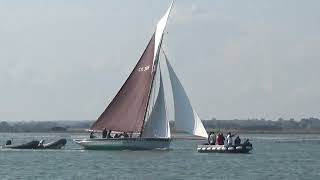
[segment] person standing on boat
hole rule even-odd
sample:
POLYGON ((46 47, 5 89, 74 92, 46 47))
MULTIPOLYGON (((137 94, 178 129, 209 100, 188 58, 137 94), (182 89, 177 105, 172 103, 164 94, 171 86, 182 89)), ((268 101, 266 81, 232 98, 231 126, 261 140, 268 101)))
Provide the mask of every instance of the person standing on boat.
POLYGON ((107 134, 107 138, 113 138, 111 135, 111 131, 112 133, 111 129, 107 134))
POLYGON ((216 137, 216 145, 224 145, 224 141, 225 139, 222 133, 218 133, 216 137))
POLYGON ((107 136, 107 130, 108 129, 104 128, 102 134, 102 138, 106 138, 107 136))
POLYGON ((217 133, 216 137, 216 141, 215 144, 218 145, 219 145, 219 139, 220 133, 217 133))
POLYGON ((240 145, 241 144, 241 140, 238 135, 235 139, 234 144, 236 145, 240 145))
POLYGON ((216 137, 213 131, 209 133, 208 140, 208 144, 210 145, 214 145, 216 140, 216 137))
POLYGON ((228 146, 232 146, 232 137, 235 136, 230 134, 232 133, 228 132, 227 139, 227 144, 228 146))

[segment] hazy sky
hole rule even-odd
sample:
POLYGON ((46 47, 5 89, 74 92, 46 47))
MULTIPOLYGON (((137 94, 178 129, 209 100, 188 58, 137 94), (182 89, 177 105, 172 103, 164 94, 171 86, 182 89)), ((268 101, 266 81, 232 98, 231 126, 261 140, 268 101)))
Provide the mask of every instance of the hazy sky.
MULTIPOLYGON (((320 117, 320 10, 320 0, 266 0, 262 1, 250 0, 177 0, 169 20, 163 45, 195 108, 201 118, 233 119, 238 118, 260 118, 275 119, 281 117, 285 118, 320 117)), ((86 0, 59 0, 49 1, 37 0, 22 1, 0 0, 0 120, 62 120, 96 119, 117 92, 138 60, 154 30, 157 21, 164 13, 170 4, 170 0, 141 0, 137 1, 127 0, 120 1, 86 0)))

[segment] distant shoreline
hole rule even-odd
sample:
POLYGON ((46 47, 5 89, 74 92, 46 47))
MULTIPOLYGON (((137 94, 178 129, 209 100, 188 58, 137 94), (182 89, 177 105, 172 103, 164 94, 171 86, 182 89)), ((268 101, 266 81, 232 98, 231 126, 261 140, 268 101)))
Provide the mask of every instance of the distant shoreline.
MULTIPOLYGON (((294 119, 285 120, 280 118, 276 121, 267 120, 263 119, 233 120, 218 120, 214 119, 210 120, 202 120, 202 122, 207 131, 213 131, 218 132, 220 131, 224 133, 230 132, 240 134, 320 134, 320 119, 310 117, 312 118, 304 118, 299 121, 295 121, 294 119)), ((94 121, 90 120, 81 120, 77 121, 28 121, 14 122, 0 121, 0 132, 25 133, 29 132, 32 133, 38 132, 47 133, 86 133, 88 128, 91 126, 94 121)), ((175 125, 173 121, 170 121, 170 128, 173 133, 180 133, 177 131, 175 131, 175 125)))
POLYGON ((306 130, 299 130, 295 129, 291 130, 257 130, 250 130, 232 129, 220 129, 221 132, 226 133, 228 132, 240 134, 320 134, 320 129, 306 130))
MULTIPOLYGON (((225 129, 221 129, 217 132, 221 132, 225 133, 230 132, 236 134, 320 134, 320 130, 245 130, 225 129)), ((84 129, 82 130, 78 129, 76 130, 56 131, 12 131, 1 131, 0 133, 82 133, 84 134, 89 133, 84 129)), ((186 138, 188 139, 188 134, 186 134, 178 132, 170 132, 175 135, 174 138, 181 137, 181 139, 186 138)))

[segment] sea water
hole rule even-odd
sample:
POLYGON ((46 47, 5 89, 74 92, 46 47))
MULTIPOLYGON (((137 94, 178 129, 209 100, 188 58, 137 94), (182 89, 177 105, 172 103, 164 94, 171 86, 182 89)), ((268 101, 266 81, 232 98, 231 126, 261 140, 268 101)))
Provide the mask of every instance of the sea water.
POLYGON ((24 150, 0 149, 0 180, 11 179, 78 179, 146 179, 221 179, 244 180, 252 179, 256 180, 263 179, 320 179, 320 135, 280 135, 274 134, 270 135, 262 134, 248 135, 244 134, 239 136, 245 138, 249 138, 253 145, 254 149, 248 154, 201 153, 196 152, 197 144, 205 143, 204 141, 194 140, 172 140, 171 149, 167 151, 95 151, 83 150, 82 147, 74 143, 71 139, 78 138, 83 138, 89 136, 85 134, 58 133, 0 133, 0 143, 3 144, 8 139, 13 139, 13 144, 44 139, 48 142, 62 138, 67 138, 67 145, 62 150, 24 150))

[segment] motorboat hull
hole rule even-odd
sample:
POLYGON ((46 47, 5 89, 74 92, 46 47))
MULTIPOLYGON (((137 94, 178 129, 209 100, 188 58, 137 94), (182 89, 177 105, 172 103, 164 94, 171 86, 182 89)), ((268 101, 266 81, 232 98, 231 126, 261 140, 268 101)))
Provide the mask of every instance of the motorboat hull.
POLYGON ((201 153, 249 153, 253 148, 251 144, 249 145, 242 144, 238 145, 227 146, 223 145, 198 145, 197 151, 201 153))
POLYGON ((37 149, 38 147, 39 141, 32 141, 24 144, 16 145, 3 145, 2 148, 18 149, 37 149))
POLYGON ((64 139, 60 139, 57 141, 52 142, 48 143, 38 146, 38 149, 60 149, 67 143, 66 139, 62 138, 64 139))
POLYGON ((64 145, 65 147, 66 141, 67 143, 66 139, 58 139, 60 140, 44 144, 41 144, 40 141, 32 141, 24 144, 16 145, 3 145, 2 148, 15 149, 61 149, 64 145))
POLYGON ((142 150, 163 149, 169 149, 170 144, 171 140, 170 138, 142 138, 139 137, 135 138, 101 138, 85 139, 79 140, 81 139, 75 139, 74 141, 78 144, 89 150, 142 150))

